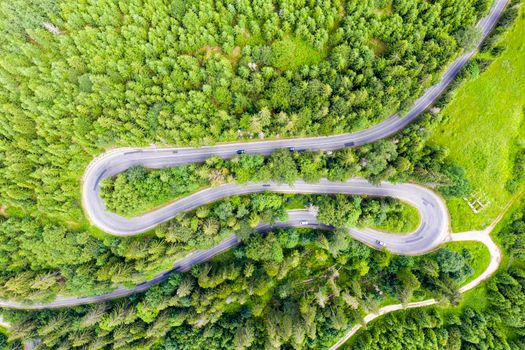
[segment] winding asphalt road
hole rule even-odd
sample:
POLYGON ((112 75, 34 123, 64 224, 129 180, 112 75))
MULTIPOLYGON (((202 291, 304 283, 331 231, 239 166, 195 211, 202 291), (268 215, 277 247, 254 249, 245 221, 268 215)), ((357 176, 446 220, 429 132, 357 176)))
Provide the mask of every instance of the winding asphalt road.
MULTIPOLYGON (((177 166, 203 161, 212 156, 218 156, 225 159, 237 156, 237 151, 242 150, 246 153, 268 155, 281 148, 292 147, 296 150, 328 151, 370 143, 387 137, 401 130, 423 112, 437 99, 472 56, 477 52, 477 48, 460 56, 448 67, 437 84, 426 91, 414 104, 408 113, 402 118, 397 114, 370 128, 352 133, 329 136, 252 142, 221 144, 213 146, 194 148, 121 148, 109 151, 94 159, 87 168, 83 176, 82 197, 83 205, 87 215, 94 225, 111 234, 122 236, 134 235, 148 230, 174 216, 177 212, 191 209, 229 195, 255 192, 265 190, 257 187, 262 185, 231 185, 215 190, 204 191, 147 214, 131 219, 127 219, 106 211, 104 204, 99 194, 100 182, 104 179, 139 165, 149 168, 160 168, 177 166)), ((496 0, 488 16, 479 21, 477 26, 483 35, 478 46, 493 28, 505 7, 507 0, 496 0)), ((277 186, 265 189, 273 191, 277 186)), ((302 185, 303 191, 307 190, 306 185, 302 185)), ((345 188, 350 191, 351 184, 345 188)), ((371 185, 367 190, 373 191, 371 185)))
MULTIPOLYGON (((98 196, 86 203, 86 210, 91 221, 98 227, 105 231, 120 235, 133 235, 150 229, 174 217, 180 212, 189 211, 205 204, 213 202, 229 196, 268 191, 282 193, 307 193, 361 195, 367 195, 379 197, 393 197, 406 201, 417 208, 421 216, 421 223, 419 227, 414 233, 407 235, 395 235, 369 229, 361 230, 350 230, 351 235, 367 244, 374 245, 378 239, 385 242, 389 250, 394 253, 407 255, 418 254, 431 250, 441 243, 448 236, 448 216, 446 207, 442 199, 433 192, 423 187, 412 184, 393 184, 384 182, 377 186, 371 184, 362 178, 354 178, 346 182, 340 183, 323 180, 315 184, 309 184, 302 181, 296 181, 292 186, 274 183, 250 183, 245 185, 229 184, 223 185, 213 188, 208 188, 176 201, 166 206, 149 213, 132 218, 125 218, 105 210, 103 202, 98 196)), ((305 211, 293 213, 295 221, 288 222, 298 224, 302 221, 316 222, 316 218, 311 216, 305 211)), ((98 188, 90 193, 97 193, 98 188)))
MULTIPOLYGON (((372 185, 363 179, 355 178, 343 183, 335 183, 323 180, 316 184, 309 184, 299 181, 292 186, 273 183, 268 184, 226 185, 204 190, 182 199, 143 217, 129 219, 118 217, 124 228, 128 225, 148 229, 152 223, 168 220, 181 211, 190 210, 203 204, 203 201, 211 202, 229 195, 259 192, 269 190, 281 193, 342 193, 350 195, 358 195, 363 194, 381 197, 396 197, 416 207, 420 214, 421 222, 418 228, 412 233, 404 235, 394 234, 368 229, 349 229, 349 233, 355 238, 378 249, 377 240, 383 241, 388 249, 394 253, 406 255, 420 254, 433 249, 450 239, 448 214, 444 201, 433 192, 421 186, 413 184, 392 184, 385 181, 378 186, 372 185)), ((41 309, 66 307, 103 301, 122 297, 147 290, 153 285, 163 282, 174 272, 188 271, 192 266, 206 261, 240 243, 236 236, 232 235, 216 246, 206 250, 194 251, 184 258, 176 262, 171 270, 163 272, 133 288, 120 287, 107 294, 80 298, 58 297, 53 302, 28 304, 6 300, 0 300, 0 307, 23 309, 41 309)), ((263 223, 257 227, 257 231, 262 232, 272 228, 293 227, 331 229, 331 227, 318 223, 315 215, 305 209, 288 211, 288 219, 284 222, 278 222, 271 226, 263 223)), ((111 219, 115 214, 104 212, 111 219)))
MULTIPOLYGON (((84 174, 82 188, 82 202, 87 215, 93 224, 113 235, 128 236, 143 232, 171 218, 178 212, 192 209, 230 195, 265 191, 303 193, 331 193, 364 194, 374 196, 390 196, 404 200, 416 206, 421 215, 421 225, 414 233, 404 236, 369 230, 349 230, 350 234, 365 243, 375 246, 377 238, 384 241, 388 249, 395 253, 409 255, 425 253, 449 239, 447 210, 441 198, 431 191, 416 185, 383 183, 379 186, 373 186, 362 179, 356 178, 344 183, 332 183, 324 180, 317 184, 296 183, 293 187, 271 183, 268 188, 265 184, 227 185, 202 191, 142 216, 129 219, 107 212, 99 193, 100 180, 115 175, 137 165, 153 168, 169 167, 203 161, 213 155, 226 159, 237 155, 237 150, 242 149, 248 154, 258 154, 269 155, 278 148, 294 147, 297 151, 302 149, 328 151, 370 143, 389 136, 401 130, 430 106, 440 95, 477 50, 477 48, 458 57, 443 74, 440 81, 424 93, 414 104, 410 111, 402 118, 397 114, 368 129, 352 133, 330 136, 216 145, 211 147, 158 149, 154 148, 124 148, 112 150, 94 159, 87 168, 84 174)), ((232 236, 209 250, 193 252, 175 264, 173 268, 134 288, 120 288, 108 294, 82 298, 60 297, 49 303, 37 303, 29 305, 12 301, 0 300, 0 307, 27 309, 38 309, 64 307, 90 303, 117 298, 146 290, 152 285, 164 281, 173 271, 184 271, 237 244, 237 238, 232 236)), ((478 47, 494 27, 508 0, 496 0, 488 16, 479 21, 477 26, 483 34, 478 47)), ((277 226, 295 226, 303 220, 309 221, 311 225, 323 228, 307 211, 291 211, 287 222, 277 224, 277 226)), ((265 229, 263 224, 258 230, 265 229)))

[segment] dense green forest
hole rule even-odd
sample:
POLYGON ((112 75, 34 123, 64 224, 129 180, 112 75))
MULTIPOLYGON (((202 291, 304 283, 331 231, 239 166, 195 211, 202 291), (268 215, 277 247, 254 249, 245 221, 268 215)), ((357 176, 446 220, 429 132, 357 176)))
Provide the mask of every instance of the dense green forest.
POLYGON ((0 329, 0 350, 6 350, 8 349, 7 344, 8 346, 8 338, 0 329))
MULTIPOLYGON (((0 298, 37 301, 53 299, 57 295, 87 295, 106 292, 118 285, 132 286, 172 266, 175 260, 195 249, 210 247, 233 233, 243 240, 238 248, 139 294, 113 302, 38 312, 1 311, 15 326, 10 332, 10 339, 42 339, 42 349, 158 349, 325 348, 366 313, 390 303, 433 298, 453 304, 460 303, 459 285, 473 273, 472 254, 445 249, 420 257, 393 256, 386 251, 373 250, 351 239, 342 229, 326 232, 301 229, 282 229, 262 235, 253 233, 257 223, 284 219, 286 210, 299 204, 319 206, 319 220, 337 227, 392 227, 409 221, 398 202, 388 199, 335 196, 288 196, 269 193, 229 198, 182 215, 137 238, 111 237, 88 225, 80 205, 80 178, 91 158, 114 146, 199 145, 228 141, 340 133, 365 128, 406 107, 427 87, 434 83, 445 64, 470 45, 473 23, 488 10, 491 0, 382 1, 302 0, 215 1, 149 0, 78 2, 59 0, 0 2, 0 267, 0 298)), ((211 158, 204 163, 163 170, 135 168, 104 182, 103 196, 110 209, 124 215, 134 215, 204 187, 233 182, 262 181, 294 182, 297 178, 316 183, 322 176, 338 182, 359 175, 376 183, 382 180, 428 182, 446 197, 460 197, 471 189, 462 169, 447 160, 447 149, 426 143, 433 129, 440 121, 440 113, 427 113, 396 136, 370 145, 328 153, 278 151, 269 157, 243 155, 230 160, 211 158)), ((443 320, 436 310, 399 317, 406 330, 396 327, 386 337, 395 341, 414 336, 393 333, 414 330, 413 319, 421 317, 431 341, 482 344, 477 338, 520 348, 519 335, 523 335, 522 303, 515 309, 508 308, 523 297, 524 266, 516 264, 490 281, 491 308, 467 310, 452 320, 443 320), (460 334, 462 320, 474 333, 460 334)), ((524 242, 516 233, 524 228, 517 217, 504 241, 512 256, 522 260, 524 242)), ((491 61, 479 59, 469 64, 459 77, 465 80, 483 70, 491 61)), ((357 342, 364 347, 383 344, 372 336, 360 335, 357 342)), ((520 180, 523 161, 517 158, 515 182, 508 182, 510 192, 520 180)), ((0 350, 6 341, 0 333, 0 350)), ((485 49, 497 51, 490 42, 485 49)))
POLYGON ((82 214, 78 204, 80 174, 92 156, 113 145, 184 144, 205 144, 248 137, 259 132, 271 137, 310 134, 330 134, 364 127, 405 106, 436 78, 442 67, 461 50, 456 39, 488 9, 489 0, 420 2, 416 1, 394 1, 384 11, 373 2, 306 1, 273 3, 269 1, 228 3, 199 1, 188 5, 181 1, 120 2, 107 0, 95 4, 48 0, 38 5, 20 1, 3 3, 0 21, 2 27, 1 104, 2 166, 0 170, 2 191, 0 201, 4 206, 23 208, 25 213, 75 226, 82 214), (318 62, 306 62, 296 69, 279 67, 281 53, 294 52, 286 47, 297 45, 297 39, 325 58, 318 62), (372 42, 381 42, 387 48, 380 54, 374 54, 372 42))
MULTIPOLYGON (((140 238, 126 239, 110 238, 90 226, 80 208, 80 177, 91 158, 113 145, 200 144, 256 137, 271 137, 342 132, 362 128, 405 106, 437 77, 442 67, 462 49, 456 42, 488 8, 490 1, 437 1, 433 3, 414 1, 372 2, 313 1, 236 3, 170 1, 75 3, 49 0, 36 3, 23 1, 1 2, 0 11, 1 40, 0 91, 0 257, 3 268, 0 274, 1 297, 47 299, 56 294, 97 294, 119 283, 138 282, 171 265, 181 252, 215 243, 226 230, 222 230, 210 240, 192 226, 193 233, 176 233, 189 239, 183 243, 166 240, 172 234, 168 225, 140 238), (286 55, 292 52, 307 53, 291 67, 286 55)), ((246 181, 259 175, 255 165, 262 165, 264 177, 286 182, 301 176, 311 182, 321 175, 340 180, 361 174, 376 182, 383 178, 398 182, 411 177, 441 185, 446 195, 461 195, 468 187, 460 169, 445 162, 446 150, 424 145, 431 126, 440 116, 429 115, 394 138, 354 150, 344 150, 331 155, 310 153, 286 156, 286 167, 274 158, 243 157, 226 162, 213 159, 194 168, 202 171, 187 187, 179 185, 152 189, 155 200, 132 186, 130 194, 107 195, 117 211, 121 198, 132 198, 130 210, 141 210, 201 186, 228 181, 246 181)), ((187 169, 170 170, 174 178, 187 176, 187 169)), ((135 171, 144 176, 161 177, 156 173, 135 171)))
POLYGON ((148 349, 160 345, 167 349, 208 349, 281 348, 326 347, 351 324, 357 322, 365 313, 377 309, 384 302, 418 300, 432 297, 453 303, 459 302, 459 286, 473 271, 469 263, 471 257, 467 250, 458 253, 445 249, 420 257, 394 256, 385 251, 374 250, 354 240, 344 231, 318 231, 302 229, 287 229, 267 233, 264 237, 258 234, 246 237, 242 246, 205 264, 196 266, 188 273, 172 275, 169 280, 150 289, 145 293, 114 302, 54 311, 30 312, 6 311, 6 316, 17 325, 10 332, 12 338, 41 338, 45 348, 68 349, 85 346, 89 349, 99 349, 111 344, 111 348, 134 349, 148 349))
POLYGON ((450 313, 436 308, 429 308, 393 313, 377 320, 365 331, 360 332, 346 348, 351 349, 400 349, 415 348, 438 349, 521 349, 525 348, 525 209, 514 213, 512 220, 497 235, 510 259, 506 266, 486 283, 486 305, 470 306, 450 313))
MULTIPOLYGON (((43 223, 8 209, 9 217, 0 217, 0 226, 5 238, 0 249, 7 253, 0 258, 5 267, 2 276, 6 288, 0 289, 0 297, 28 298, 32 300, 45 300, 56 294, 83 294, 98 293, 117 283, 139 282, 162 270, 169 269, 174 261, 196 248, 208 248, 234 233, 241 235, 261 221, 269 222, 284 218, 286 205, 282 196, 269 194, 232 198, 181 216, 155 229, 147 235, 133 238, 117 238, 99 234, 95 236, 89 231, 75 232, 57 224, 43 223), (34 280, 46 281, 33 284, 34 280)), ((399 181, 411 176, 441 184, 444 192, 463 194, 468 185, 456 168, 445 162, 446 153, 442 148, 424 146, 427 131, 437 119, 428 115, 418 123, 406 129, 398 138, 363 147, 356 151, 345 149, 329 155, 305 153, 292 154, 286 149, 266 159, 259 157, 242 157, 228 161, 213 158, 201 166, 157 171, 148 171, 138 168, 121 175, 107 187, 130 188, 129 196, 124 190, 118 191, 108 203, 121 203, 120 210, 132 210, 136 201, 140 207, 151 204, 146 186, 152 191, 154 199, 168 198, 174 194, 171 190, 193 185, 191 181, 181 183, 177 175, 190 169, 205 169, 205 173, 235 174, 235 178, 243 181, 261 176, 286 182, 302 177, 310 181, 316 181, 311 177, 326 174, 330 179, 341 180, 363 173, 360 159, 367 159, 368 171, 386 172, 399 181), (397 171, 399 164, 409 168, 403 174, 397 171), (130 203, 129 209, 122 205, 130 203)), ((326 222, 335 226, 380 225, 390 206, 378 201, 364 201, 375 205, 352 213, 337 209, 336 205, 321 207, 326 222), (360 219, 359 211, 365 214, 360 219), (354 217, 352 221, 344 217, 354 217)), ((312 204, 330 203, 317 195, 312 204)))

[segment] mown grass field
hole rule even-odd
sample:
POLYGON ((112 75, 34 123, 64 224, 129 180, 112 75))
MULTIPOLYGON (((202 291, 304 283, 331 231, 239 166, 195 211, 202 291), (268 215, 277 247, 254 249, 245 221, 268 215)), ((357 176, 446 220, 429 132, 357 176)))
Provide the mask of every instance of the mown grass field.
POLYGON ((505 205, 511 200, 512 196, 504 187, 512 172, 514 154, 519 148, 525 146, 525 127, 523 123, 525 104, 525 25, 525 18, 522 11, 514 26, 504 36, 501 43, 506 49, 478 78, 464 83, 457 89, 455 97, 443 111, 446 121, 433 135, 432 141, 447 146, 450 151, 449 158, 464 167, 474 190, 481 191, 487 195, 491 202, 487 208, 478 214, 474 214, 463 199, 454 199, 447 202, 450 211, 453 231, 461 231, 485 227, 497 216, 505 205))

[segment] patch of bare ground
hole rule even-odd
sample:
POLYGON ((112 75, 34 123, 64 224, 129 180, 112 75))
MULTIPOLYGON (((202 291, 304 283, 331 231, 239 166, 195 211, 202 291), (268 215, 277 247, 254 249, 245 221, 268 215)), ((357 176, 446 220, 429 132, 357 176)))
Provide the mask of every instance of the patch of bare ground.
POLYGON ((218 46, 213 46, 207 45, 201 48, 196 51, 199 54, 203 54, 207 60, 208 59, 210 58, 215 54, 221 54, 223 53, 222 48, 218 46))
POLYGON ((230 55, 227 56, 227 57, 232 64, 233 65, 237 65, 238 62, 241 56, 241 48, 240 46, 236 46, 232 51, 230 55))
POLYGON ((389 4, 381 8, 376 8, 374 11, 375 14, 381 17, 386 16, 392 15, 393 13, 393 8, 392 3, 389 3, 389 4))
POLYGON ((377 38, 373 38, 369 40, 369 44, 373 50, 375 55, 376 56, 380 56, 386 51, 387 47, 386 43, 381 40, 377 38))

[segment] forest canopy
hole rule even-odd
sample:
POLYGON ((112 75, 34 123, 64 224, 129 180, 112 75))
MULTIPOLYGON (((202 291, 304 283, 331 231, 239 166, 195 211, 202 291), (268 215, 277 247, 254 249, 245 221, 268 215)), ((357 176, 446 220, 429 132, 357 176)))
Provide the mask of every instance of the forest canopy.
MULTIPOLYGON (((30 312, 4 311, 12 325, 9 339, 41 339, 41 348, 144 349, 162 346, 167 349, 276 348, 326 347, 365 314, 394 299, 404 303, 431 297, 456 305, 460 300, 459 286, 474 272, 471 254, 444 249, 419 257, 392 256, 388 251, 372 249, 351 239, 342 229, 325 232, 291 229, 254 235, 256 224, 286 219, 286 210, 297 204, 318 206, 321 221, 339 228, 388 225, 405 218, 400 204, 389 199, 318 196, 290 197, 269 193, 231 197, 178 216, 145 234, 131 238, 112 237, 91 226, 80 207, 81 175, 92 158, 111 148, 123 146, 198 146, 230 141, 334 134, 366 128, 399 111, 403 112, 428 87, 432 85, 449 62, 471 44, 477 33, 472 26, 489 9, 490 0, 375 0, 196 1, 170 0, 32 1, 16 0, 0 2, 0 266, 0 298, 43 302, 64 296, 101 294, 120 286, 134 286, 169 268, 191 250, 207 248, 236 233, 243 243, 236 249, 138 294, 116 301, 61 310, 30 312)), ((103 195, 110 209, 130 216, 205 186, 270 180, 288 183, 300 178, 314 183, 324 176, 335 182, 362 175, 372 182, 409 180, 430 183, 445 196, 463 196, 470 188, 462 169, 446 160, 446 148, 426 144, 430 131, 440 120, 440 113, 427 113, 398 134, 373 144, 329 153, 277 151, 269 157, 243 155, 227 161, 213 157, 202 164, 157 171, 137 167, 104 182, 103 195)), ((514 286, 523 281, 522 271, 512 271, 502 279, 514 286)), ((520 248, 520 240, 507 242, 520 248)), ((476 72, 479 61, 468 67, 476 72)), ((0 335, 0 348, 7 341, 0 335)))
MULTIPOLYGON (((79 2, 46 0, 36 3, 17 0, 1 4, 0 117, 0 249, 4 268, 0 275, 3 295, 47 299, 60 291, 68 293, 96 293, 111 287, 107 280, 131 282, 134 271, 151 273, 165 267, 183 250, 200 245, 193 239, 176 248, 162 238, 115 239, 93 229, 84 217, 80 204, 80 178, 90 159, 112 146, 211 144, 220 141, 266 137, 331 134, 365 127, 406 106, 438 76, 443 66, 461 51, 457 36, 488 10, 489 0, 420 2, 415 0, 386 2, 336 1, 213 1, 119 1, 79 2), (293 65, 288 64, 290 52, 298 58, 293 65), (33 279, 44 279, 46 283, 30 284, 33 279), (146 255, 135 252, 143 248, 146 255)), ((318 170, 339 181, 360 174, 375 182, 383 179, 402 180, 410 176, 455 189, 455 196, 468 188, 457 171, 444 161, 447 152, 438 147, 426 147, 427 128, 438 119, 429 115, 420 125, 409 128, 398 138, 360 148, 356 153, 343 151, 332 157, 308 154, 287 158, 298 172, 278 166, 267 176, 286 183, 299 175, 315 182, 318 170)), ((241 164, 237 180, 250 181, 257 158, 241 164)), ((203 177, 205 186, 229 176, 210 169, 203 177)), ((212 165, 207 168, 231 169, 234 165, 212 165)), ((199 242, 213 242, 202 235, 199 242)), ((279 161, 269 158, 269 166, 279 161)))
POLYGON ((43 349, 61 349, 82 348, 85 344, 90 349, 114 348, 119 349, 248 349, 278 349, 327 348, 352 325, 368 312, 376 310, 385 302, 395 300, 404 302, 432 297, 457 304, 460 296, 458 289, 462 282, 473 273, 468 252, 458 253, 445 248, 421 257, 392 256, 389 252, 372 249, 354 240, 344 231, 337 230, 332 232, 300 229, 287 229, 269 233, 264 237, 257 235, 249 236, 241 247, 208 263, 193 267, 190 272, 172 275, 169 280, 141 294, 113 302, 78 307, 73 309, 29 312, 5 312, 16 323, 11 338, 41 338, 43 349))

